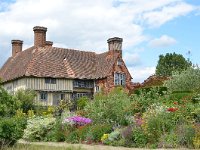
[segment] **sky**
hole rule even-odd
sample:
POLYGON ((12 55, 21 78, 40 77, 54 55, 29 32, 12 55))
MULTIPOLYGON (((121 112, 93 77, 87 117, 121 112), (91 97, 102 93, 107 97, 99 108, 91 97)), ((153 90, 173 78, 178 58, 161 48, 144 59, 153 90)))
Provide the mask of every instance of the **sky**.
POLYGON ((186 59, 190 59, 192 63, 200 65, 200 0, 115 0, 30 0, 0 0, 0 68, 11 55, 11 40, 15 39, 24 40, 23 49, 25 49, 33 45, 33 26, 43 26, 48 28, 47 35, 47 40, 54 41, 54 46, 58 47, 78 49, 88 51, 94 51, 97 53, 101 53, 108 50, 107 39, 114 37, 119 37, 123 38, 123 58, 133 78, 133 82, 142 82, 151 75, 155 74, 155 69, 158 61, 159 55, 174 52, 178 54, 182 54, 186 59))

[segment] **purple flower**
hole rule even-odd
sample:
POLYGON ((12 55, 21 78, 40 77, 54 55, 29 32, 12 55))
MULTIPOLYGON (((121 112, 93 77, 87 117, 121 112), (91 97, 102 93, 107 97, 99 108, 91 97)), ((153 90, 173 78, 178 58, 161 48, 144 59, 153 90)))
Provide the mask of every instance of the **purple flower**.
POLYGON ((89 124, 93 121, 91 119, 82 117, 80 116, 75 116, 71 117, 67 118, 66 117, 65 122, 72 122, 76 125, 84 125, 89 124))

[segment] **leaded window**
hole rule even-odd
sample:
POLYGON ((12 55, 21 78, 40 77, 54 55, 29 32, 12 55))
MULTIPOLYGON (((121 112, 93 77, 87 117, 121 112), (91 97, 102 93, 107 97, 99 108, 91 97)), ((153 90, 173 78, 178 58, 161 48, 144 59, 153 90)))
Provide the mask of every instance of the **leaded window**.
POLYGON ((114 85, 117 85, 115 86, 120 85, 125 85, 126 83, 126 77, 124 73, 115 73, 114 76, 114 85))

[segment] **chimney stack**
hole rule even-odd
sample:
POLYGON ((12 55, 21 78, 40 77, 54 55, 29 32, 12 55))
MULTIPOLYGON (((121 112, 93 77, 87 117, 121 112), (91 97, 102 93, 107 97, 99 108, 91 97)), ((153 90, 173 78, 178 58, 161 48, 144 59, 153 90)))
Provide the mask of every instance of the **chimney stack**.
POLYGON ((107 40, 108 46, 108 48, 110 53, 117 52, 121 54, 121 58, 122 56, 122 45, 123 39, 118 37, 112 37, 114 38, 110 38, 107 40))
POLYGON ((52 41, 46 41, 46 47, 52 47, 53 43, 52 41))
POLYGON ((12 47, 12 55, 13 57, 18 53, 22 52, 22 49, 23 41, 19 40, 13 40, 11 41, 12 47))
POLYGON ((37 47, 44 47, 46 44, 46 34, 47 28, 45 27, 40 26, 36 26, 33 28, 34 34, 34 46, 37 47))

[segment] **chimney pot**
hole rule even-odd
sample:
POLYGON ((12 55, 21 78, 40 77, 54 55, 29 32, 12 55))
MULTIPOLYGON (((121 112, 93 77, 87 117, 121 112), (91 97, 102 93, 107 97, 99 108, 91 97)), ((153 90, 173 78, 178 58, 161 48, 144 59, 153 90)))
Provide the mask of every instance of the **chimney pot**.
POLYGON ((45 27, 40 26, 36 26, 33 28, 34 34, 34 46, 37 47, 44 47, 46 44, 46 36, 47 28, 45 27))
POLYGON ((14 56, 18 53, 22 52, 23 41, 19 40, 13 40, 11 41, 12 47, 12 56, 14 56))
POLYGON ((120 53, 120 54, 122 58, 122 45, 123 39, 118 37, 112 37, 114 38, 109 38, 107 41, 108 45, 108 49, 110 52, 111 53, 116 52, 120 53))

